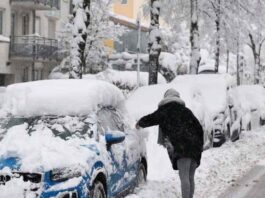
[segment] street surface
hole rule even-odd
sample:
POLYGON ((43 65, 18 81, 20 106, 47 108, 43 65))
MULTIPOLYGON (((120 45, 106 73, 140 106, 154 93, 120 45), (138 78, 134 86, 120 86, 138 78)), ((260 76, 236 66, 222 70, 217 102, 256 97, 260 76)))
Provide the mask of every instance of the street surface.
POLYGON ((265 196, 265 166, 259 165, 251 169, 247 174, 237 181, 234 181, 234 182, 230 188, 222 195, 218 198, 264 198, 265 196))

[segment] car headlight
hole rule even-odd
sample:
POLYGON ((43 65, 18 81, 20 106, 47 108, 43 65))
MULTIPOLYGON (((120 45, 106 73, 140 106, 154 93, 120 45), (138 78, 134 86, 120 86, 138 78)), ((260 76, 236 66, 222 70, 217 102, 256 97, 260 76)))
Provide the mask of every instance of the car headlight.
POLYGON ((51 180, 54 181, 65 181, 69 179, 82 176, 82 174, 80 170, 68 168, 61 168, 59 169, 55 169, 51 171, 51 180))

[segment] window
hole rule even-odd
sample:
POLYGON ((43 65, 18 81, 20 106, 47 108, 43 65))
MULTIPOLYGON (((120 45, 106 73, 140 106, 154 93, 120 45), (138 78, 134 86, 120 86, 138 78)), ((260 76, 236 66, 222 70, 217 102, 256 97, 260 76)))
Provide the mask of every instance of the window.
POLYGON ((49 20, 48 23, 48 36, 49 38, 53 38, 54 39, 55 38, 56 28, 56 24, 55 20, 49 20))
POLYGON ((2 11, 0 7, 0 34, 3 34, 3 18, 4 12, 3 9, 2 11))
POLYGON ((127 4, 128 2, 128 0, 121 0, 121 4, 127 4))
POLYGON ((11 36, 14 37, 15 35, 16 28, 15 24, 16 20, 16 14, 14 13, 12 13, 11 18, 11 36))
POLYGON ((35 33, 39 33, 37 34, 41 35, 41 18, 40 17, 36 17, 36 23, 35 21, 36 25, 35 33))
POLYGON ((30 19, 29 14, 26 14, 22 16, 22 35, 28 35, 29 33, 29 21, 30 19))
POLYGON ((5 75, 1 74, 0 75, 0 86, 5 86, 5 75))
POLYGON ((27 67, 23 69, 23 74, 22 78, 23 82, 27 82, 28 81, 29 73, 29 68, 27 67))

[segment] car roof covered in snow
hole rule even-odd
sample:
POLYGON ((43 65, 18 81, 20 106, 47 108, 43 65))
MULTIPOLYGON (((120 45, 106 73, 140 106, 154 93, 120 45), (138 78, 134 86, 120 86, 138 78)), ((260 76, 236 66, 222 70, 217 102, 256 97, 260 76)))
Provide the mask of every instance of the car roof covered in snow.
POLYGON ((47 80, 15 84, 7 87, 5 97, 3 108, 6 112, 16 116, 26 116, 53 115, 85 115, 95 110, 99 107, 104 107, 111 106, 117 108, 123 103, 124 97, 122 93, 118 88, 111 84, 103 81, 93 80, 71 80, 47 80))
POLYGON ((227 74, 201 74, 197 75, 189 75, 179 76, 174 79, 173 83, 180 84, 184 84, 194 91, 200 93, 202 101, 209 111, 213 115, 218 113, 224 111, 227 105, 227 100, 228 98, 227 91, 236 85, 235 80, 231 75, 227 74))

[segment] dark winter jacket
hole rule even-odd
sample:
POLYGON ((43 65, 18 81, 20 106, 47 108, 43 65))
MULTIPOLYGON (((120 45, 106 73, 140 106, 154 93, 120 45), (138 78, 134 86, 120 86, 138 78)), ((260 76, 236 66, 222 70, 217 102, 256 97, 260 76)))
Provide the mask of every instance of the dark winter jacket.
POLYGON ((177 160, 181 158, 190 158, 195 160, 199 167, 201 158, 201 154, 203 150, 203 131, 202 127, 197 119, 190 110, 183 105, 173 100, 164 104, 160 104, 158 109, 153 113, 149 115, 145 116, 139 120, 138 125, 143 128, 158 125, 162 132, 162 136, 172 144, 173 148, 173 151, 169 151, 172 149, 168 149, 171 162, 174 169, 177 170, 177 160))

